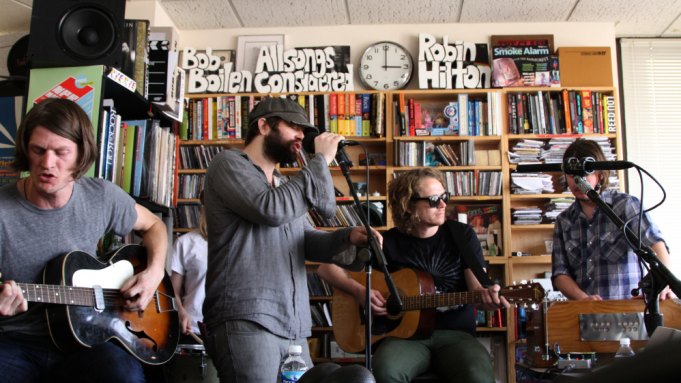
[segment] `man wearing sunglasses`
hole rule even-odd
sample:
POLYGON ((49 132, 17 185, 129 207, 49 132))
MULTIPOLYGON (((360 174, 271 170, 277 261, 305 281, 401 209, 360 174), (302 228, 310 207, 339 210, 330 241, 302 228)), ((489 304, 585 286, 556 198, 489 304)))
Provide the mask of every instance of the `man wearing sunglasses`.
MULTIPOLYGON (((442 173, 432 168, 419 168, 404 173, 389 184, 389 203, 395 227, 383 234, 383 247, 390 273, 406 268, 428 272, 432 276, 438 293, 470 291, 482 291, 483 303, 474 306, 479 309, 493 311, 509 307, 509 303, 498 295, 499 285, 485 289, 477 279, 460 254, 461 245, 455 241, 446 223, 446 207, 451 197, 446 191, 442 173)), ((475 338, 476 323, 473 304, 437 308, 434 333, 426 340, 409 340, 387 337, 379 346, 373 357, 374 374, 378 383, 391 382, 409 382, 415 377, 430 369, 434 370, 449 382, 494 382, 494 374, 489 355, 486 350, 475 338)), ((351 278, 340 268, 332 265, 321 265, 318 270, 319 275, 333 286, 355 296, 364 306, 365 288, 351 278)), ((484 267, 484 260, 479 242, 473 228, 468 225, 456 223, 463 231, 475 259, 484 267)), ((386 315, 385 300, 378 291, 372 290, 371 299, 373 315, 386 315)))

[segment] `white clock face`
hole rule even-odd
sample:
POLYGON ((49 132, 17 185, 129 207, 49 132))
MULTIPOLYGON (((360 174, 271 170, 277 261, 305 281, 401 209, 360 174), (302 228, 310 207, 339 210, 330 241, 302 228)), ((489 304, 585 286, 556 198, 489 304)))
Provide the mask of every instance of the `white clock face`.
POLYGON ((411 78, 413 71, 413 61, 411 56, 407 50, 402 46, 393 42, 379 42, 369 47, 364 53, 360 61, 359 72, 360 78, 365 86, 378 90, 394 90, 404 88, 411 78))

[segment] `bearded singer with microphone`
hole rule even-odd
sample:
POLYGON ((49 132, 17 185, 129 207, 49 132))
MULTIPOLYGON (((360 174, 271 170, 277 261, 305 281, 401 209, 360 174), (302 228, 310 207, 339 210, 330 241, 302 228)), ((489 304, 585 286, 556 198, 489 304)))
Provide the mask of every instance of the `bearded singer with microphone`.
MULTIPOLYGON (((310 369, 312 364, 306 340, 311 334, 311 318, 305 266, 305 260, 329 263, 334 262, 351 270, 362 270, 363 264, 347 251, 352 246, 367 246, 367 234, 364 227, 344 228, 331 232, 316 231, 305 216, 312 206, 325 217, 335 216, 336 206, 333 181, 328 166, 334 158, 343 136, 324 132, 314 139, 317 154, 290 181, 285 181, 276 168, 279 163, 294 162, 300 150, 305 133, 317 133, 317 129, 310 123, 304 110, 299 104, 285 98, 269 98, 258 103, 249 114, 248 130, 243 151, 235 148, 222 152, 213 158, 207 171, 204 191, 208 233, 208 268, 206 280, 206 296, 203 307, 204 320, 208 328, 207 351, 213 360, 221 382, 275 382, 283 355, 287 355, 288 345, 302 345, 302 356, 310 369)), ((380 234, 373 232, 380 241, 380 234)))
MULTIPOLYGON (((576 200, 569 208, 558 216, 555 223, 552 262, 552 278, 554 286, 558 289, 570 300, 611 300, 631 298, 631 290, 637 288, 641 277, 637 256, 628 244, 624 235, 602 210, 576 186, 572 175, 566 174, 567 183, 576 200)), ((598 170, 583 177, 624 222, 636 216, 628 226, 633 232, 638 233, 638 215, 642 204, 636 197, 615 191, 603 190, 608 184, 609 170, 598 170)), ((652 248, 663 263, 668 266, 670 261, 668 250, 659 230, 648 214, 644 212, 641 224, 641 239, 643 244, 652 248)), ((576 158, 581 161, 589 156, 596 161, 607 161, 600 146, 594 140, 578 139, 566 149, 563 159, 576 158)), ((668 286, 660 295, 660 300, 675 297, 668 286)))

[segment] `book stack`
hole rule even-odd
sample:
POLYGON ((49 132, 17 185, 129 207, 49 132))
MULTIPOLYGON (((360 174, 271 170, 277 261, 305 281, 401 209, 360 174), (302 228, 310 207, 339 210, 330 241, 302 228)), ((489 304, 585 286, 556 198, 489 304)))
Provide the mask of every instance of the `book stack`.
POLYGON ((539 173, 511 173, 511 190, 512 194, 532 194, 553 193, 554 191, 552 175, 539 173))
POLYGON ((201 204, 181 204, 177 206, 172 208, 173 212, 174 225, 172 226, 175 228, 179 228, 192 229, 197 228, 200 222, 200 212, 201 204))
POLYGON ((205 174, 179 174, 178 177, 178 199, 198 199, 200 193, 203 189, 205 180, 205 174))
POLYGON ((490 136, 501 135, 501 94, 497 92, 489 92, 471 99, 468 94, 459 94, 457 98, 448 102, 434 103, 430 102, 422 103, 418 102, 413 99, 405 99, 404 93, 399 93, 399 101, 393 101, 393 113, 395 125, 395 136, 426 136, 449 135, 472 136, 490 136), (455 117, 448 117, 445 108, 449 109, 449 115, 455 117))
POLYGON ((502 172, 473 170, 475 171, 449 172, 444 172, 446 189, 453 196, 497 196, 501 195, 502 185, 502 172))
POLYGON ((329 297, 333 296, 333 287, 329 285, 326 281, 320 278, 317 273, 307 273, 307 283, 309 292, 311 296, 329 297))
POLYGON ((553 137, 548 143, 545 147, 542 147, 540 155, 540 159, 547 163, 562 163, 565 151, 574 140, 574 138, 560 137, 553 137))
POLYGON ((531 225, 540 224, 542 221, 542 210, 535 206, 527 206, 525 207, 515 207, 511 209, 512 215, 512 225, 531 225))
POLYGON ((330 302, 328 303, 316 302, 310 305, 310 309, 312 318, 312 327, 332 327, 331 311, 329 308, 330 302))
MULTIPOLYGON (((329 219, 324 218, 314 207, 308 211, 307 216, 311 224, 315 227, 342 227, 361 226, 363 225, 356 207, 353 203, 352 205, 336 205, 336 212, 335 216, 329 219)), ((372 202, 372 205, 381 205, 376 208, 380 211, 385 211, 383 202, 372 202)), ((384 222, 377 223, 372 218, 373 225, 378 226, 383 226, 384 222)))
POLYGON ((209 164, 213 157, 224 150, 224 148, 220 146, 209 146, 199 145, 191 147, 185 146, 180 147, 180 169, 207 169, 209 164))
MULTIPOLYGON (((295 162, 287 163, 281 163, 280 166, 282 168, 301 168, 308 165, 309 161, 311 160, 314 155, 309 153, 302 147, 299 152, 297 158, 295 162)), ((337 160, 336 161, 335 157, 329 165, 329 167, 338 167, 340 166, 337 160)))
MULTIPOLYGON (((332 94, 308 95, 290 94, 280 96, 299 103, 305 110, 311 122, 322 132, 329 132, 341 134, 347 137, 380 137, 385 135, 384 93, 360 94, 334 93, 332 94)), ((181 140, 202 140, 245 139, 248 126, 248 115, 255 105, 267 96, 254 96, 227 95, 212 97, 191 99, 186 105, 187 123, 182 123, 179 135, 181 140)))
POLYGON ((97 162, 96 177, 109 180, 133 196, 143 198, 164 206, 170 206, 175 204, 173 197, 177 184, 176 172, 177 168, 176 164, 178 143, 175 135, 171 133, 169 127, 160 127, 160 121, 151 119, 139 120, 124 120, 117 112, 113 100, 105 99, 103 103, 103 113, 102 124, 98 128, 97 136, 99 152, 97 162))
POLYGON ((534 164, 541 163, 540 155, 545 142, 534 140, 523 139, 515 144, 515 146, 508 151, 509 162, 513 164, 534 164))
POLYGON ((596 91, 584 90, 564 90, 555 92, 541 91, 534 93, 508 93, 508 110, 509 132, 513 134, 595 134, 616 133, 615 119, 616 118, 614 96, 608 96, 596 91))
POLYGON ((544 220, 552 223, 555 222, 557 216, 565 210, 570 207, 575 200, 571 197, 566 197, 564 198, 553 198, 544 204, 544 210, 543 217, 546 219, 544 220))

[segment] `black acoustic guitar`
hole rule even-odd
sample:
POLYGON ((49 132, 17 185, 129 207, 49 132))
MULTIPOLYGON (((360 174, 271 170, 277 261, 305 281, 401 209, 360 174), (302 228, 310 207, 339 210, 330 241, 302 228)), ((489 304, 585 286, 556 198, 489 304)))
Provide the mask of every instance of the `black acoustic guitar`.
POLYGON ((112 340, 119 342, 125 349, 142 362, 153 365, 165 363, 174 355, 180 337, 180 326, 174 291, 167 273, 143 312, 132 312, 125 309, 125 299, 119 289, 128 279, 146 268, 147 257, 145 247, 130 244, 97 259, 84 252, 76 251, 60 256, 48 263, 43 272, 43 284, 18 283, 24 298, 31 302, 40 302, 45 304, 50 333, 53 341, 60 350, 70 352, 112 340))

